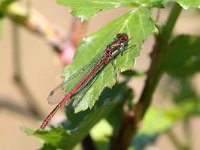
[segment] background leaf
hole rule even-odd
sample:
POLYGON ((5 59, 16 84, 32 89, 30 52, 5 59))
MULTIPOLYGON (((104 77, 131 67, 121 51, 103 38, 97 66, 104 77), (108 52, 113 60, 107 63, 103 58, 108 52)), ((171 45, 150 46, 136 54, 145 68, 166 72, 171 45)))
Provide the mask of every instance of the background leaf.
POLYGON ((4 14, 7 8, 12 2, 17 1, 15 0, 0 0, 0 13, 1 15, 4 14))
POLYGON ((167 51, 165 57, 163 61, 162 67, 171 75, 179 77, 183 77, 186 76, 191 75, 199 71, 200 71, 200 38, 198 37, 186 35, 181 35, 177 37, 170 43, 168 50, 167 48, 167 51))
POLYGON ((182 79, 175 79, 172 81, 176 80, 179 84, 177 88, 173 88, 174 90, 165 89, 165 93, 170 94, 169 93, 173 95, 172 98, 172 102, 174 102, 174 105, 167 108, 165 107, 166 108, 153 107, 153 106, 149 108, 145 116, 143 123, 136 136, 133 140, 133 145, 136 150, 141 150, 145 148, 148 144, 153 143, 154 143, 159 136, 160 135, 166 132, 172 128, 178 121, 182 121, 187 120, 193 116, 195 115, 199 115, 200 113, 200 99, 197 95, 188 79, 184 78, 184 79, 180 78, 182 79))
POLYGON ((5 13, 7 8, 11 3, 15 1, 16 0, 0 0, 0 36, 1 36, 3 28, 3 21, 5 13))
POLYGON ((176 2, 180 4, 182 7, 186 9, 191 8, 200 8, 200 0, 176 0, 176 2))
POLYGON ((98 150, 108 150, 109 148, 109 142, 110 138, 112 135, 113 129, 111 125, 104 119, 102 120, 93 127, 90 133, 91 133, 91 136, 94 141, 95 141, 95 145, 98 150))
POLYGON ((139 7, 144 5, 153 7, 161 7, 165 4, 171 0, 108 0, 110 1, 106 0, 75 0, 77 1, 71 0, 57 0, 58 3, 62 5, 71 7, 72 9, 72 15, 79 17, 84 20, 86 20, 88 19, 100 11, 102 11, 110 8, 127 7, 139 7))
POLYGON ((135 45, 133 48, 129 49, 122 54, 117 57, 114 63, 115 68, 111 63, 106 66, 100 73, 97 79, 92 86, 88 91, 90 96, 85 96, 78 106, 74 108, 76 112, 82 111, 93 107, 96 101, 101 93, 105 87, 111 87, 115 84, 116 80, 116 71, 124 71, 132 68, 135 61, 135 57, 139 55, 141 46, 143 42, 147 37, 153 33, 157 32, 157 28, 156 28, 152 19, 151 18, 151 10, 147 8, 142 7, 136 10, 130 11, 107 25, 97 32, 87 37, 81 42, 75 55, 73 60, 72 65, 68 66, 65 68, 63 76, 67 78, 81 68, 91 60, 95 55, 104 50, 106 46, 113 40, 117 33, 126 33, 133 39, 129 43, 130 46, 135 45))

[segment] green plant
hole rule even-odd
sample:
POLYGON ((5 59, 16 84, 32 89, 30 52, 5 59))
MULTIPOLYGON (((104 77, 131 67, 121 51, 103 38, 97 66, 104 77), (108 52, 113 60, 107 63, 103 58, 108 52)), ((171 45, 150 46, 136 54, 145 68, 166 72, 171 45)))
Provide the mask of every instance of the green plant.
MULTIPOLYGON (((114 20, 98 31, 88 36, 79 44, 78 49, 71 65, 67 66, 64 71, 63 76, 67 78, 92 59, 94 55, 103 49, 112 39, 118 33, 126 33, 133 39, 128 43, 135 46, 128 50, 116 59, 114 68, 111 63, 102 71, 89 91, 79 105, 72 110, 67 111, 68 120, 63 126, 53 127, 48 130, 39 130, 35 131, 25 128, 24 131, 29 134, 41 138, 45 142, 42 149, 71 149, 83 140, 90 132, 92 140, 98 149, 138 149, 143 149, 147 144, 156 140, 160 134, 169 131, 173 124, 179 120, 184 120, 184 124, 188 125, 189 118, 195 114, 199 114, 200 107, 199 102, 199 98, 191 84, 190 79, 193 74, 199 71, 200 65, 200 40, 198 36, 184 35, 179 35, 173 36, 172 32, 175 24, 181 12, 182 8, 198 8, 200 5, 200 0, 189 1, 185 0, 141 0, 137 1, 131 0, 114 0, 110 1, 104 0, 97 0, 93 1, 89 0, 57 0, 61 4, 73 8, 72 14, 84 20, 89 18, 99 12, 107 9, 121 7, 130 7, 131 9, 126 13, 114 20), (181 87, 176 92, 172 91, 173 95, 172 101, 175 107, 165 109, 157 108, 150 105, 152 101, 152 97, 159 82, 165 72, 181 87), (141 47, 146 38, 154 33, 155 43, 151 55, 151 63, 147 73, 142 73, 138 71, 133 71, 129 70, 134 66, 135 59, 140 53, 141 47), (128 87, 127 82, 133 77, 147 75, 147 77, 144 88, 138 102, 134 105, 130 102, 134 96, 133 90, 128 87), (171 4, 172 6, 171 11, 165 24, 161 26, 156 25, 156 23, 152 18, 152 9, 166 7, 171 4), (121 74, 125 77, 123 82, 116 83, 117 79, 116 76, 117 72, 125 72, 121 74), (101 126, 105 127, 105 133, 100 133, 99 128, 95 125, 105 117, 104 123, 100 122, 101 126), (138 128, 139 123, 143 120, 143 126, 138 128), (106 138, 107 133, 111 138, 106 138)), ((176 143, 177 148, 182 149, 189 149, 191 144, 187 143, 182 145, 176 143)), ((5 15, 7 10, 2 9, 1 16, 5 15)))

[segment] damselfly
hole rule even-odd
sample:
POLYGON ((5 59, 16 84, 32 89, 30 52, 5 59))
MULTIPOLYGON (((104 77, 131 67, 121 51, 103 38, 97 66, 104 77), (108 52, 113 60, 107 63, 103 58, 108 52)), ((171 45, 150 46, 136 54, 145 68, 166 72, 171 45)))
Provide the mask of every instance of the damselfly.
POLYGON ((89 88, 98 76, 98 75, 103 68, 112 61, 120 54, 125 51, 129 41, 129 36, 125 33, 119 33, 110 44, 106 46, 105 50, 97 55, 86 65, 66 80, 53 90, 50 93, 48 98, 48 102, 51 104, 58 103, 57 105, 52 111, 46 118, 41 125, 41 128, 44 129, 47 125, 51 119, 60 108, 65 106, 65 105, 68 100, 72 101, 74 100, 76 101, 75 105, 82 99, 89 88))

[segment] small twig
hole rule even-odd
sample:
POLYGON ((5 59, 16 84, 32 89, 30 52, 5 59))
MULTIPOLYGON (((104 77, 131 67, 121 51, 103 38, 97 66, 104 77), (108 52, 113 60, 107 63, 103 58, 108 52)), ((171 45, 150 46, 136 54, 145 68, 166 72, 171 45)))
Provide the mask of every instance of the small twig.
POLYGON ((77 18, 73 18, 72 21, 71 32, 68 36, 62 28, 57 25, 53 24, 52 22, 48 21, 48 19, 42 15, 37 11, 29 7, 28 10, 23 7, 16 2, 12 3, 8 8, 10 9, 7 9, 6 14, 11 20, 19 25, 24 27, 33 33, 34 33, 43 37, 53 49, 55 51, 59 54, 62 61, 65 65, 71 63, 74 54, 78 44, 85 34, 85 33, 87 26, 87 21, 81 22, 81 20, 77 18))
POLYGON ((33 118, 37 120, 38 120, 42 119, 33 113, 28 109, 21 106, 16 103, 13 102, 17 100, 15 100, 6 98, 0 98, 0 107, 3 108, 7 109, 14 112, 15 113, 17 113, 23 116, 25 116, 29 118, 33 118))
POLYGON ((75 47, 77 47, 80 41, 84 36, 86 32, 87 28, 87 21, 80 22, 82 21, 78 18, 73 18, 71 28, 70 39, 72 43, 75 47))
POLYGON ((42 15, 37 11, 29 7, 28 6, 28 10, 26 9, 17 2, 13 2, 8 8, 6 12, 5 12, 8 17, 14 22, 24 27, 30 31, 38 35, 40 35, 57 51, 62 51, 61 47, 60 46, 63 41, 66 41, 66 37, 67 37, 64 30, 60 27, 57 26, 50 22, 42 15))
POLYGON ((183 123, 183 130, 185 137, 185 143, 186 143, 184 147, 186 147, 184 148, 188 150, 192 149, 192 142, 191 133, 190 126, 190 122, 189 118, 188 118, 184 120, 183 123))
POLYGON ((177 139, 176 135, 171 131, 168 131, 167 134, 170 140, 176 148, 178 150, 182 150, 182 146, 181 142, 177 139))
POLYGON ((14 76, 19 77, 17 76, 21 76, 20 74, 21 72, 20 63, 19 59, 20 61, 20 55, 21 57, 20 52, 20 48, 19 43, 20 43, 19 39, 20 41, 19 36, 19 30, 17 24, 13 23, 12 28, 13 26, 13 42, 12 40, 13 44, 13 60, 14 72, 14 76))
POLYGON ((29 109, 37 118, 44 118, 44 116, 42 112, 41 113, 41 109, 39 109, 39 107, 35 100, 34 96, 31 93, 29 89, 28 91, 28 87, 25 84, 23 80, 22 81, 21 76, 14 76, 14 78, 16 82, 17 85, 24 96, 29 109))
POLYGON ((183 121, 183 131, 185 135, 184 138, 185 136, 185 142, 183 143, 182 144, 175 134, 171 130, 167 132, 167 134, 171 143, 173 143, 173 145, 174 145, 176 149, 181 150, 189 150, 193 149, 191 147, 191 134, 189 124, 189 119, 187 119, 183 121))
POLYGON ((76 50, 78 45, 80 41, 84 37, 86 30, 87 26, 87 22, 86 21, 82 22, 81 21, 81 20, 77 18, 73 18, 72 21, 71 29, 69 34, 68 41, 64 41, 64 42, 60 44, 59 48, 61 49, 60 54, 62 62, 67 65, 68 64, 70 64, 73 58, 75 51, 76 50))
POLYGON ((41 118, 42 116, 42 114, 38 108, 40 108, 37 105, 35 100, 31 93, 28 89, 26 85, 24 83, 21 77, 22 76, 21 73, 20 56, 21 56, 20 53, 19 38, 20 40, 19 35, 18 28, 16 24, 14 24, 13 27, 13 52, 14 58, 13 56, 14 68, 14 78, 16 82, 16 83, 20 89, 22 93, 26 99, 27 100, 26 103, 27 103, 30 110, 37 118, 41 118))
MULTIPOLYGON (((16 82, 16 83, 26 98, 28 106, 30 110, 36 117, 41 118, 42 114, 39 110, 34 99, 34 97, 28 89, 22 78, 20 63, 20 59, 21 53, 20 55, 19 38, 18 28, 17 25, 18 25, 22 26, 31 31, 44 37, 53 47, 59 54, 62 54, 63 50, 64 52, 68 46, 67 42, 70 41, 73 45, 75 49, 79 41, 81 40, 85 33, 86 29, 86 22, 81 23, 80 19, 73 18, 72 22, 72 32, 68 39, 64 31, 60 28, 50 23, 46 18, 36 11, 30 8, 29 2, 28 5, 28 11, 16 2, 15 2, 11 4, 7 10, 6 15, 14 22, 13 29, 13 52, 14 78, 16 82)), ((73 56, 72 54, 71 59, 73 56)))

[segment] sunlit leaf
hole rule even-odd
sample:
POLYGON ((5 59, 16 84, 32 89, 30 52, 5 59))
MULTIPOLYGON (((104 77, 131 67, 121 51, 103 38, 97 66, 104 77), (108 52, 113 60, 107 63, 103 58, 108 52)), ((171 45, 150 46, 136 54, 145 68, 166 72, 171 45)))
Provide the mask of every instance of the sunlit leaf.
POLYGON ((9 5, 10 4, 14 1, 16 0, 0 0, 0 36, 1 36, 3 29, 3 21, 5 13, 6 10, 9 5))
POLYGON ((186 76, 191 75, 199 71, 200 71, 200 38, 198 37, 186 35, 182 35, 177 37, 170 43, 169 49, 168 47, 165 58, 164 57, 162 67, 171 75, 179 77, 183 77, 186 76))
POLYGON ((180 90, 170 91, 169 92, 173 94, 173 102, 175 102, 175 105, 168 108, 164 108, 152 107, 149 108, 146 114, 143 122, 142 125, 133 141, 134 148, 137 150, 141 150, 145 148, 148 144, 153 143, 154 143, 159 136, 159 135, 164 133, 171 129, 177 121, 186 120, 191 117, 195 115, 199 115, 200 113, 200 99, 193 90, 187 79, 182 79, 184 80, 179 80, 180 84, 178 88, 176 88, 180 90))
POLYGON ((105 120, 102 120, 94 126, 90 132, 91 134, 92 139, 95 141, 95 146, 96 144, 97 149, 101 150, 105 150, 109 149, 109 144, 108 146, 110 138, 112 135, 113 129, 111 125, 105 120))
POLYGON ((185 9, 192 8, 200 8, 200 0, 174 0, 177 2, 185 9))
POLYGON ((71 7, 72 9, 72 13, 73 15, 81 18, 84 20, 88 19, 100 11, 101 11, 112 8, 125 7, 139 7, 147 5, 145 6, 149 7, 163 7, 169 0, 57 0, 58 3, 62 5, 71 7))
POLYGON ((0 14, 4 14, 7 8, 12 2, 17 1, 15 0, 0 0, 0 14))
MULTIPOLYGON (((75 109, 76 112, 82 111, 88 108, 92 108, 99 96, 102 91, 105 87, 111 87, 115 84, 116 80, 116 75, 117 71, 124 71, 130 69, 134 66, 135 61, 135 57, 139 55, 142 44, 147 37, 153 33, 157 32, 157 28, 156 28, 152 19, 151 18, 151 10, 147 8, 142 7, 136 10, 130 11, 107 25, 97 32, 93 33, 94 34, 88 36, 81 42, 73 60, 72 65, 66 67, 64 73, 64 77, 67 78, 86 64, 97 54, 101 51, 104 51, 105 47, 113 40, 117 33, 127 33, 131 39, 129 45, 133 47, 129 49, 122 54, 117 57, 114 65, 111 63, 106 66, 103 71, 101 71, 97 79, 89 90, 88 89, 89 95, 87 92, 83 99, 80 103, 75 109)), ((68 86, 70 85, 65 85, 68 86)))

